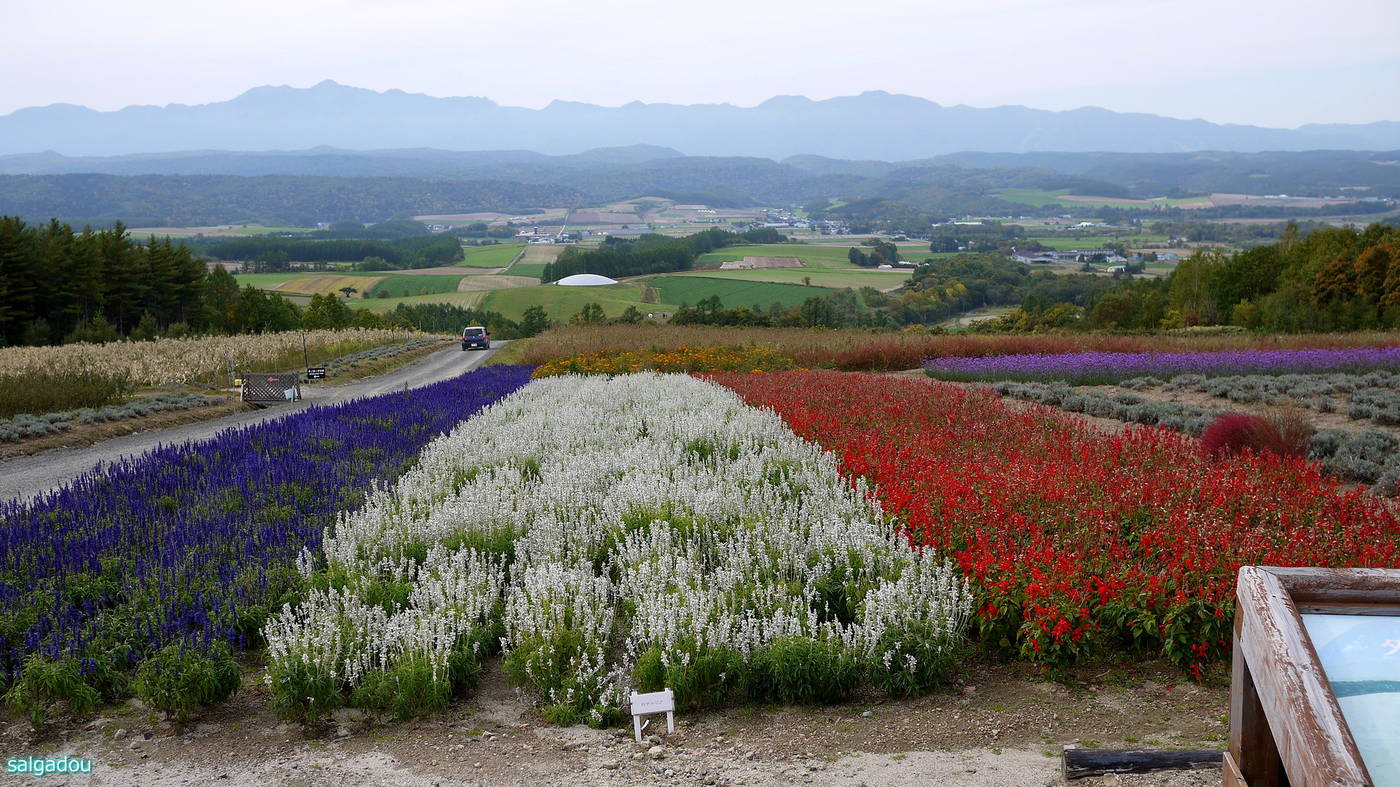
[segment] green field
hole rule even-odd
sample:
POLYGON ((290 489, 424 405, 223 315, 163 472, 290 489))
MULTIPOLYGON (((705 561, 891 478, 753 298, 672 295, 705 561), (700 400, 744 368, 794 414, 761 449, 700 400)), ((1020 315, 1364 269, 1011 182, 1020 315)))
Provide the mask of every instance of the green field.
POLYGON ((258 289, 272 289, 279 285, 297 278, 305 278, 324 274, 308 273, 264 273, 260 274, 237 274, 233 277, 240 287, 250 285, 258 289))
POLYGON ((773 244, 765 245, 735 246, 702 255, 697 262, 698 265, 736 260, 751 256, 796 257, 808 268, 833 268, 858 269, 849 262, 849 246, 822 246, 802 244, 773 244))
POLYGON ((523 248, 523 244, 514 243, 472 247, 464 247, 465 260, 457 264, 471 267, 504 268, 510 264, 523 248))
POLYGON ((1097 249, 1108 243, 1115 243, 1120 242, 1130 248, 1152 243, 1163 243, 1167 239, 1163 236, 1150 236, 1118 237, 1103 235, 1096 235, 1079 237, 1059 235, 1044 236, 1032 235, 1027 240, 1034 240, 1047 248, 1058 251, 1078 249, 1097 249))
POLYGON ((1070 193, 1070 189, 1049 190, 1030 188, 1008 188, 990 195, 1006 201, 1040 207, 1052 204, 1062 204, 1058 198, 1070 193))
POLYGON ((1050 205, 1060 205, 1068 207, 1080 207, 1101 208, 1105 207, 1150 209, 1155 206, 1171 207, 1194 206, 1208 206, 1212 204, 1210 197, 1206 196, 1199 197, 1155 199, 1149 206, 1136 201, 1086 195, 1089 199, 1081 200, 1065 200, 1060 198, 1071 194, 1072 190, 1068 189, 1051 190, 1028 188, 1011 188, 995 192, 990 195, 1011 202, 1039 207, 1050 205))
POLYGON ((563 287, 555 285, 546 285, 494 291, 488 294, 483 303, 483 308, 499 312, 505 317, 518 320, 529 306, 541 306, 552 321, 566 322, 589 302, 599 303, 609 317, 619 316, 628 306, 634 306, 644 314, 650 311, 674 312, 676 305, 644 303, 641 298, 641 284, 623 283, 617 285, 598 287, 563 287))
MULTIPOLYGON (((787 284, 804 285, 808 279, 811 286, 821 288, 848 288, 857 289, 868 286, 881 290, 888 290, 900 286, 911 275, 912 269, 896 270, 878 270, 851 266, 843 269, 801 268, 776 268, 745 270, 715 270, 686 272, 685 276, 703 277, 742 280, 752 282, 771 282, 787 284)), ((661 278, 652 282, 653 286, 660 287, 661 278)))
POLYGON ((775 303, 790 307, 799 305, 808 298, 830 295, 834 290, 821 287, 747 280, 692 276, 661 276, 650 282, 665 303, 692 304, 716 295, 726 308, 757 305, 765 309, 775 303))
POLYGON ((460 292, 454 291, 435 294, 388 298, 355 299, 347 303, 355 308, 362 308, 377 312, 391 311, 400 304, 411 306, 421 304, 448 304, 468 308, 479 307, 489 291, 478 291, 460 292))
POLYGON ((237 274, 234 278, 240 286, 251 285, 258 289, 275 290, 288 282, 321 277, 333 277, 368 279, 381 279, 379 283, 356 294, 376 297, 380 291, 388 293, 388 297, 401 297, 414 295, 456 292, 461 276, 450 275, 396 275, 388 271, 365 272, 331 271, 327 272, 295 272, 252 274, 237 274), (422 292, 427 287, 427 293, 422 292))
POLYGON ((542 277, 545 266, 544 264, 518 263, 510 267, 508 271, 509 275, 515 275, 532 277, 538 279, 542 277))
POLYGON ((389 275, 364 294, 372 298, 379 298, 383 292, 383 297, 388 298, 456 292, 462 277, 450 275, 389 275))

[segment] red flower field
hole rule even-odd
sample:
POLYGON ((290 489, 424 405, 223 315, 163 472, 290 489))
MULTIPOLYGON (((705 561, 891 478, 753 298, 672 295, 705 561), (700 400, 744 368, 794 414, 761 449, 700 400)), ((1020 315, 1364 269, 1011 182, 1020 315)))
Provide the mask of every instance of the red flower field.
POLYGON ((1101 434, 1074 417, 1046 408, 1009 410, 993 393, 925 380, 833 372, 787 372, 769 375, 717 375, 711 378, 734 389, 752 405, 773 408, 797 434, 834 452, 848 475, 868 478, 887 513, 901 520, 911 539, 943 549, 962 568, 978 596, 977 620, 984 643, 1051 667, 1114 651, 1161 655, 1202 675, 1202 667, 1228 653, 1236 572, 1241 565, 1400 566, 1400 522, 1381 500, 1359 489, 1345 489, 1304 460, 1249 453, 1213 460, 1204 456, 1197 441, 1160 428, 1132 428, 1120 435, 1101 434))

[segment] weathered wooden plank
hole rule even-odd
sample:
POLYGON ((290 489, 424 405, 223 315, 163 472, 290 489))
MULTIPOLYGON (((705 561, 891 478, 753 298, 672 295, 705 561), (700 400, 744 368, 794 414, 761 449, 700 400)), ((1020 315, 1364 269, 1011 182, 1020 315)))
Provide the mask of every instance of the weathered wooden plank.
POLYGON ((1372 605, 1400 605, 1400 569, 1386 568, 1352 568, 1346 569, 1279 567, 1258 567, 1277 579, 1295 604, 1316 603, 1352 603, 1372 605))
POLYGON ((1223 787, 1250 787, 1249 783, 1245 779, 1236 763, 1235 757, 1231 751, 1226 751, 1222 759, 1222 783, 1223 787))
POLYGON ((1215 766, 1221 764, 1223 752, 1219 750, 1117 750, 1074 748, 1064 750, 1062 764, 1063 775, 1067 780, 1113 773, 1141 773, 1162 770, 1180 770, 1215 766))
POLYGON ((1237 612, 1234 624, 1230 709, 1229 752, 1240 776, 1239 785, 1263 785, 1272 787, 1281 783, 1282 764, 1253 679, 1246 664, 1240 644, 1243 616, 1237 612))
MULTIPOLYGON (((1237 593, 1240 622, 1238 646, 1256 691, 1290 784, 1299 787, 1318 785, 1367 785, 1372 784, 1321 667, 1293 601, 1281 580, 1270 569, 1246 566, 1240 569, 1237 593)), ((1333 587, 1342 577, 1328 578, 1326 583, 1310 585, 1296 575, 1288 577, 1291 584, 1321 592, 1324 586, 1333 587)), ((1246 778, 1255 783, 1247 761, 1240 762, 1246 778)))

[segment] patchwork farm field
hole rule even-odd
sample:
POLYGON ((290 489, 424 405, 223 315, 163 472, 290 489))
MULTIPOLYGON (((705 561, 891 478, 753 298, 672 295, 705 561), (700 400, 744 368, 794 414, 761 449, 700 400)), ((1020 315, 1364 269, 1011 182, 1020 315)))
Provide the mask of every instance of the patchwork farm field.
POLYGON ((530 306, 540 306, 552 320, 566 323, 588 303, 598 303, 608 317, 617 317, 631 305, 644 313, 651 311, 674 311, 679 305, 644 302, 642 284, 622 283, 617 285, 594 287, 564 287, 550 284, 491 292, 482 303, 482 308, 498 312, 508 318, 518 320, 530 306))
POLYGON ((1069 189, 1050 190, 1033 188, 1009 188, 995 192, 990 196, 995 196, 1007 201, 1039 207, 1054 205, 1089 207, 1138 208, 1157 206, 1183 208, 1210 207, 1214 204, 1210 196, 1179 198, 1130 199, 1072 195, 1069 189))
POLYGON ((881 290, 888 290, 900 287, 911 274, 911 270, 878 270, 848 266, 844 268, 771 268, 747 270, 698 270, 687 272, 683 276, 725 279, 755 282, 767 282, 836 289, 846 288, 857 289, 868 286, 881 290))
POLYGON ((795 257, 801 261, 806 268, 838 268, 857 269, 848 261, 849 246, 823 246, 807 244, 772 244, 770 245, 753 245, 729 247, 702 255, 697 262, 698 267, 735 260, 740 260, 747 256, 795 257))
POLYGON ((389 275, 381 278, 374 284, 362 290, 362 296, 377 298, 381 297, 398 298, 415 295, 428 295, 451 292, 456 292, 463 277, 446 275, 389 275))
POLYGON ((727 278, 676 275, 657 277, 650 282, 665 303, 693 304, 716 295, 726 308, 759 305, 766 309, 775 302, 787 307, 800 305, 806 298, 830 295, 834 290, 827 288, 727 278))
POLYGON ((458 265, 470 267, 495 268, 506 268, 519 255, 524 248, 522 244, 514 243, 498 244, 474 247, 470 246, 464 247, 464 260, 458 265))
POLYGON ((358 308, 365 308, 375 312, 391 311, 400 304, 410 305, 439 303, 456 305, 468 308, 480 306, 489 294, 495 291, 534 286, 538 284, 537 280, 521 276, 496 274, 441 278, 453 279, 455 283, 451 289, 436 293, 417 294, 421 289, 413 285, 416 280, 439 278, 435 276, 402 276, 393 278, 407 280, 403 287, 409 294, 399 297, 379 297, 377 291, 368 299, 353 303, 358 308))

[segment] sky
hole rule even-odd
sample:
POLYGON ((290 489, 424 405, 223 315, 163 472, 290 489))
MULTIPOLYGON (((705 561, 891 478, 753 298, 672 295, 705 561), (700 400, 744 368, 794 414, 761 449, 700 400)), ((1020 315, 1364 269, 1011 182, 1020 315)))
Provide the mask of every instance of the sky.
POLYGON ((1305 123, 1400 120, 1400 3, 1395 0, 948 0, 759 0, 670 3, 653 0, 533 0, 527 3, 436 0, 5 0, 6 46, 0 49, 0 115, 28 106, 71 103, 109 111, 133 104, 203 103, 228 100, 253 87, 268 84, 308 87, 325 79, 376 90, 399 89, 438 96, 483 96, 501 104, 539 108, 558 98, 614 106, 632 101, 753 105, 775 95, 800 94, 816 100, 877 89, 977 107, 1017 104, 1055 110, 1089 106, 1222 122, 1292 128, 1305 123))

